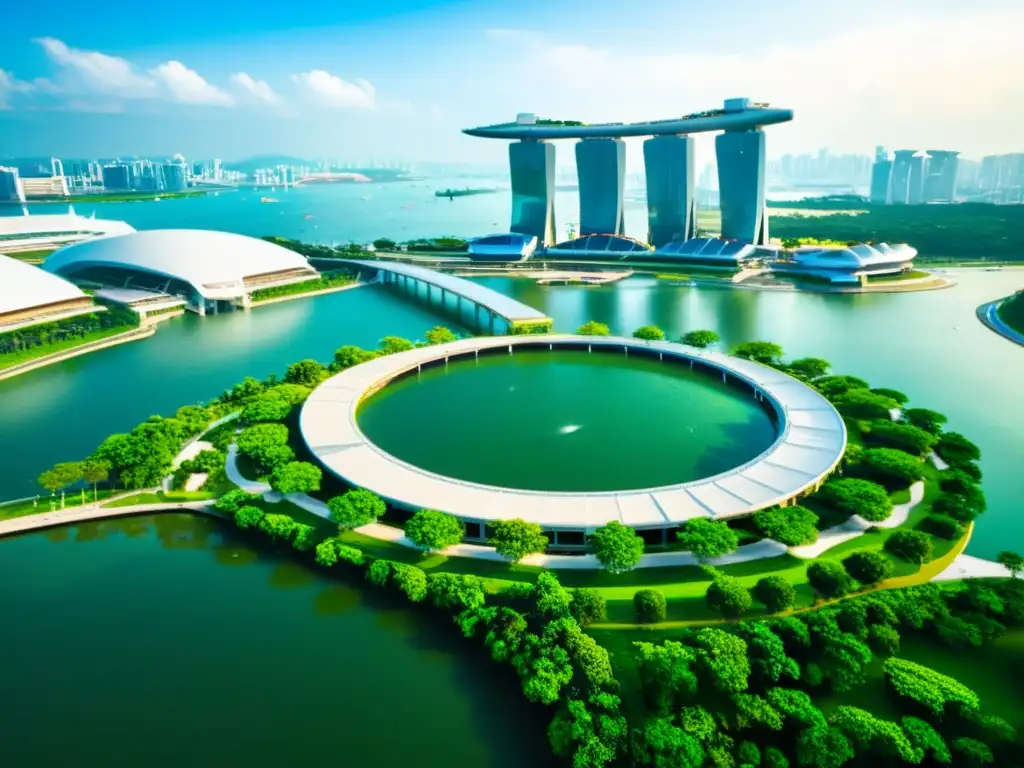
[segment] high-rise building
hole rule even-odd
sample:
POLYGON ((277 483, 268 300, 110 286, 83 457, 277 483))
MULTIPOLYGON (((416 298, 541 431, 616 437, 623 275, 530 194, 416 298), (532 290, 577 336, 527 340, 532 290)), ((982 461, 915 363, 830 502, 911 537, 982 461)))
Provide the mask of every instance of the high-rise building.
POLYGON ((908 183, 908 203, 914 205, 919 205, 925 203, 926 156, 920 155, 914 155, 910 161, 910 173, 908 183))
POLYGON ((22 183, 19 177, 19 172, 17 168, 0 166, 0 200, 7 202, 25 202, 25 195, 22 183))
POLYGON ((891 203, 892 177, 893 163, 889 158, 884 147, 880 146, 876 148, 875 160, 872 166, 869 198, 872 203, 884 205, 891 203))
POLYGON ((218 158, 213 159, 212 178, 215 181, 221 181, 222 175, 222 161, 218 158))
POLYGON ((910 200, 911 178, 911 167, 916 150, 896 150, 894 154, 890 201, 894 204, 907 204, 910 200))
POLYGON ((105 165, 102 169, 102 175, 103 185, 106 191, 126 191, 131 189, 131 185, 130 170, 129 166, 122 164, 105 165))
MULTIPOLYGON (((646 180, 648 215, 648 242, 656 248, 674 240, 686 240, 695 236, 696 225, 695 188, 695 142, 690 136, 657 136, 644 141, 643 148, 646 180)), ((702 174, 702 179, 711 174, 709 165, 702 174)))
POLYGON ((511 232, 536 236, 540 245, 548 246, 555 242, 555 217, 554 204, 555 182, 555 146, 549 142, 525 140, 512 142, 509 146, 509 155, 512 196, 511 232))
POLYGON ((727 131, 717 136, 715 141, 718 166, 722 237, 756 245, 766 245, 769 241, 768 215, 765 203, 765 134, 761 129, 745 131, 727 131))
POLYGON ((163 183, 164 189, 169 192, 179 192, 187 189, 186 165, 177 163, 170 163, 162 165, 163 183))
POLYGON ((925 182, 925 202, 931 203, 940 202, 953 202, 955 198, 959 171, 959 152, 954 151, 928 150, 927 176, 925 182))
POLYGON ((624 234, 624 207, 623 200, 625 173, 625 144, 621 139, 599 138, 580 140, 575 146, 575 150, 579 183, 580 217, 580 234, 624 234))

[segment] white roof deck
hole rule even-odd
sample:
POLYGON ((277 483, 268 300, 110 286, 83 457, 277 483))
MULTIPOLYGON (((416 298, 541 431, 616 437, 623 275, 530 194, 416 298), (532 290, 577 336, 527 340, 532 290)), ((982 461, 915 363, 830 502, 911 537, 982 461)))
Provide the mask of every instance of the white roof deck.
POLYGON ((466 520, 484 522, 519 517, 551 529, 595 529, 614 519, 636 528, 675 526, 695 517, 725 518, 748 514, 786 501, 814 486, 837 466, 846 448, 846 427, 836 409, 819 393, 788 375, 756 363, 668 342, 646 343, 632 338, 553 335, 472 338, 383 357, 348 369, 321 384, 304 403, 299 423, 306 444, 327 469, 351 485, 369 489, 399 507, 440 509, 466 520), (666 356, 703 362, 746 382, 774 405, 780 419, 777 441, 752 461, 716 476, 670 486, 618 492, 566 493, 500 488, 438 475, 397 459, 370 442, 358 427, 356 409, 364 394, 375 391, 395 377, 430 361, 473 354, 485 349, 544 344, 561 345, 582 343, 598 346, 654 349, 666 356))

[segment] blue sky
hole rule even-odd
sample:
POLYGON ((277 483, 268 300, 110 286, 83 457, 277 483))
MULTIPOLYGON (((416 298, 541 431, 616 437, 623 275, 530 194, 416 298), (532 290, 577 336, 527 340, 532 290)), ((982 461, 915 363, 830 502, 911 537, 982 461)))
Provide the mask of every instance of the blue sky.
POLYGON ((1024 7, 1020 0, 860 0, 856 4, 814 1, 692 0, 502 0, 412 0, 236 2, 232 0, 161 2, 55 0, 47 3, 15 3, 4 10, 0 34, 0 154, 86 156, 181 153, 230 159, 267 152, 352 159, 501 161, 503 145, 460 135, 461 127, 509 119, 520 111, 594 121, 660 118, 715 106, 725 97, 745 95, 795 109, 794 123, 770 129, 769 153, 812 151, 820 146, 869 154, 874 145, 960 149, 969 155, 1024 149, 1024 54, 1019 43, 1024 7))

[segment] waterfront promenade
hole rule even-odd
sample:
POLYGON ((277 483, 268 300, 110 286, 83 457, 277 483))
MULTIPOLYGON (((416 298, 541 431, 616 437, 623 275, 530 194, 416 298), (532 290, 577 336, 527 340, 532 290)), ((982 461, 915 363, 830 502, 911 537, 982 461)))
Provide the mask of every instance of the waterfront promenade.
POLYGON ((196 513, 212 513, 212 500, 181 502, 161 502, 157 504, 143 504, 115 507, 106 507, 101 505, 110 502, 109 498, 97 503, 22 516, 0 521, 0 538, 8 536, 61 526, 112 518, 143 514, 151 514, 170 511, 186 511, 196 513))
POLYGON ((981 305, 977 310, 977 317, 983 324, 993 331, 1007 339, 1019 345, 1024 346, 1024 335, 1007 325, 998 315, 998 308, 1004 298, 981 305))

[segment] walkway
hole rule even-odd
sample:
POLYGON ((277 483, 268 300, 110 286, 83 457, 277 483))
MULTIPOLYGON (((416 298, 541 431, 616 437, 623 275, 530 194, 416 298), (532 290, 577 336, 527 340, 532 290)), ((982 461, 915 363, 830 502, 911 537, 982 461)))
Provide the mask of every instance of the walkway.
POLYGON ((0 522, 0 537, 64 525, 68 525, 102 519, 175 510, 185 510, 195 512, 204 512, 211 507, 213 502, 208 500, 188 502, 161 502, 157 504, 146 504, 118 507, 102 507, 101 503, 108 503, 111 499, 105 499, 100 503, 36 514, 27 515, 0 522))
POLYGON ((242 475, 237 466, 237 458, 238 452, 236 443, 233 443, 228 447, 226 465, 226 474, 229 480, 243 490, 249 493, 254 493, 263 494, 271 492, 271 486, 265 482, 249 480, 242 475))
MULTIPOLYGON (((999 563, 986 560, 962 553, 956 557, 951 565, 931 580, 936 581, 951 581, 972 578, 1010 578, 1011 574, 1007 568, 999 563)), ((1017 578, 1024 578, 1024 574, 1018 574, 1017 578)))
POLYGON ((976 315, 982 323, 998 334, 1011 341, 1019 345, 1024 346, 1024 335, 1007 325, 999 316, 997 310, 1004 298, 981 305, 976 311, 976 315))
POLYGON ((868 521, 858 516, 854 516, 842 524, 821 531, 817 541, 812 544, 790 548, 790 554, 803 559, 815 559, 826 551, 844 542, 862 535, 869 527, 886 528, 893 528, 903 525, 907 520, 912 509, 923 500, 925 485, 923 481, 919 481, 910 486, 910 500, 903 504, 895 505, 889 518, 879 522, 868 521))

